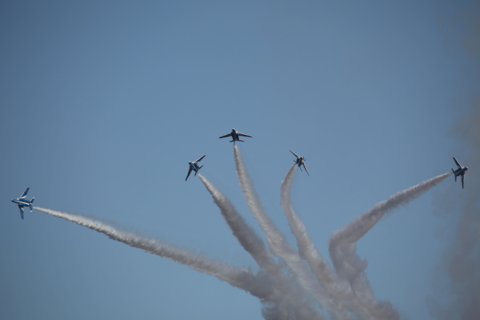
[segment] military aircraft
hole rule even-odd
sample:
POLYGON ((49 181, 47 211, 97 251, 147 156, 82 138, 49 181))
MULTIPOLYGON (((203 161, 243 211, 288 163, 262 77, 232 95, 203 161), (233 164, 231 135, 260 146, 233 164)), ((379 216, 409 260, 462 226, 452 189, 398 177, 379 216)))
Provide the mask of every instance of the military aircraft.
POLYGON ((462 188, 464 188, 464 179, 465 173, 468 169, 468 167, 464 167, 459 163, 455 157, 453 157, 454 160, 458 168, 459 169, 455 170, 452 167, 452 171, 454 174, 455 180, 456 182, 457 177, 460 176, 461 176, 462 184, 462 188))
POLYGON ((297 157, 297 158, 298 159, 294 160, 300 169, 301 171, 301 168, 302 164, 308 176, 309 174, 305 164, 305 160, 306 160, 303 156, 299 156, 293 152, 294 151, 289 150, 293 155, 297 157))
POLYGON ((203 166, 204 165, 200 166, 198 165, 198 161, 199 162, 207 155, 204 155, 198 159, 197 160, 192 162, 190 161, 188 162, 189 166, 189 170, 186 178, 185 180, 186 182, 189 176, 193 169, 194 172, 195 170, 195 177, 197 173, 203 166))
POLYGON ((29 190, 29 187, 27 187, 27 188, 20 197, 16 199, 12 199, 11 201, 17 204, 20 210, 20 214, 22 219, 24 219, 24 211, 23 207, 30 207, 30 211, 34 210, 33 209, 33 203, 35 198, 31 198, 33 199, 29 201, 26 199, 27 194, 29 190))
POLYGON ((230 133, 219 137, 220 138, 225 138, 229 136, 231 136, 233 140, 229 141, 231 142, 240 141, 240 142, 244 142, 244 141, 239 139, 239 136, 249 137, 253 137, 252 136, 245 134, 239 132, 235 130, 235 128, 234 127, 230 133))

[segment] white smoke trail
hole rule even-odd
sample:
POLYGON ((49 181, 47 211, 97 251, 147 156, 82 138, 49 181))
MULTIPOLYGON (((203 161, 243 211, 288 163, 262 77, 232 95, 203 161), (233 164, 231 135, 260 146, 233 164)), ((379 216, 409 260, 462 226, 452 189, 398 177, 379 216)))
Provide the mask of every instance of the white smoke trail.
POLYGON ((305 226, 293 208, 290 197, 290 192, 292 183, 296 170, 296 164, 294 164, 287 173, 281 186, 281 206, 282 206, 292 232, 296 239, 300 255, 304 259, 308 262, 312 271, 320 282, 323 283, 327 291, 336 301, 340 301, 343 305, 355 314, 362 319, 370 319, 373 317, 368 310, 362 306, 356 297, 348 281, 342 278, 338 277, 332 269, 330 265, 320 254, 314 245, 306 230, 305 226))
POLYGON ((317 276, 319 280, 327 286, 336 282, 334 273, 329 264, 319 253, 315 247, 311 239, 307 233, 305 226, 294 210, 291 203, 290 196, 290 190, 296 169, 296 163, 289 170, 281 186, 281 205, 284 209, 284 213, 288 221, 293 234, 297 241, 299 252, 302 258, 308 261, 312 270, 317 276))
POLYGON ((273 223, 264 211, 263 207, 253 187, 253 185, 245 167, 238 147, 234 144, 234 154, 237 174, 241 188, 249 208, 265 233, 270 248, 274 254, 284 260, 295 276, 301 287, 312 295, 324 309, 330 312, 334 319, 353 319, 346 309, 341 306, 328 295, 322 286, 312 274, 299 255, 287 242, 284 237, 277 229, 273 223))
POLYGON ((193 269, 213 276, 234 286, 247 291, 253 295, 263 299, 268 298, 271 294, 271 287, 262 286, 260 280, 252 274, 250 270, 231 266, 215 260, 210 259, 187 250, 175 247, 158 241, 154 239, 144 237, 130 232, 124 231, 96 219, 78 214, 69 213, 61 211, 35 207, 35 209, 57 217, 62 218, 75 223, 104 234, 113 240, 121 242, 133 247, 141 249, 149 253, 170 259, 174 261, 188 266, 193 269))
POLYGON ((247 224, 243 218, 237 211, 227 197, 214 185, 210 181, 200 174, 198 176, 212 196, 216 205, 219 207, 224 218, 234 235, 238 240, 243 248, 251 255, 260 267, 271 273, 279 273, 279 267, 265 247, 263 240, 259 237, 253 229, 247 224))
POLYGON ((367 262, 361 259, 356 253, 356 242, 362 237, 388 212, 401 205, 405 205, 422 194, 438 184, 452 173, 447 173, 438 176, 396 193, 386 200, 382 201, 341 229, 333 233, 329 241, 329 251, 334 265, 338 274, 346 278, 350 283, 355 293, 365 307, 367 307, 372 314, 377 319, 399 319, 399 315, 388 302, 377 301, 367 279, 366 275, 364 271, 367 266, 367 262))
POLYGON ((120 229, 91 217, 37 207, 35 209, 73 222, 104 234, 112 239, 188 266, 195 270, 212 275, 261 299, 263 306, 262 314, 266 320, 323 320, 322 316, 311 306, 308 293, 329 313, 334 320, 368 319, 385 320, 399 319, 399 315, 388 302, 377 301, 370 287, 364 271, 367 264, 356 255, 356 242, 362 237, 388 212, 401 205, 406 204, 445 179, 450 173, 441 175, 400 192, 381 202, 343 228, 332 234, 329 243, 329 249, 336 273, 319 253, 307 233, 305 226, 293 209, 290 198, 290 190, 296 169, 295 165, 291 167, 281 185, 281 204, 298 245, 300 254, 291 247, 266 214, 256 194, 242 160, 239 150, 234 146, 237 175, 248 205, 267 237, 267 241, 273 254, 284 260, 289 269, 281 268, 269 253, 260 237, 249 227, 230 202, 220 191, 203 176, 198 175, 216 203, 230 228, 244 249, 249 252, 261 268, 257 275, 253 275, 249 269, 237 268, 173 246, 120 229), (290 271, 295 277, 293 282, 285 273, 290 271), (310 264, 310 271, 302 258, 310 264))
POLYGON ((294 319, 321 319, 320 315, 309 304, 305 302, 305 298, 294 288, 294 284, 289 281, 281 271, 280 267, 267 250, 262 240, 237 211, 230 201, 217 187, 202 175, 198 173, 198 176, 212 196, 216 205, 218 206, 226 222, 241 245, 254 259, 260 267, 266 270, 271 278, 271 283, 274 289, 273 296, 268 299, 273 302, 269 304, 270 309, 267 313, 266 318, 281 319, 293 318, 294 319), (281 307, 289 302, 293 308, 287 308, 281 307), (297 313, 291 316, 292 309, 297 313))

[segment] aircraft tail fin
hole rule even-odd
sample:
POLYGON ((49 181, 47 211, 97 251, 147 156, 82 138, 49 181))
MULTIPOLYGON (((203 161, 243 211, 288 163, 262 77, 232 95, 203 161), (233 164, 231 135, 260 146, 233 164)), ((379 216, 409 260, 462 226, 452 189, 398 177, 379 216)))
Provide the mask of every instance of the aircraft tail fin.
POLYGON ((455 175, 455 173, 454 169, 451 169, 454 175, 455 181, 456 183, 457 175, 455 175))
POLYGON ((197 170, 196 170, 194 175, 196 176, 198 172, 198 170, 200 170, 203 166, 204 165, 200 166, 199 166, 197 170))

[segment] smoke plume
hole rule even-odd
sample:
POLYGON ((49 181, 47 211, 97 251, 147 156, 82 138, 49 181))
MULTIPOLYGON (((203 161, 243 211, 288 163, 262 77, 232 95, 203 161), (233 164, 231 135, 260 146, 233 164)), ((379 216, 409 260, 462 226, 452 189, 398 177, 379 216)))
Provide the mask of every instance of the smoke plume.
POLYGON ((258 285, 258 279, 252 274, 250 270, 234 267, 215 260, 210 259, 187 250, 172 246, 168 244, 162 243, 155 239, 143 237, 133 233, 121 230, 100 220, 82 215, 38 207, 34 208, 43 212, 75 223, 104 234, 111 239, 124 243, 132 247, 141 249, 149 253, 170 259, 178 263, 186 265, 193 269, 213 276, 234 286, 249 292, 253 295, 261 298, 268 297, 269 293, 269 288, 265 288, 258 285))
POLYGON ((291 247, 266 214, 260 201, 255 191, 251 180, 244 165, 238 146, 234 145, 234 154, 238 179, 242 190, 249 208, 265 233, 270 248, 275 255, 284 260, 296 277, 299 284, 317 300, 322 307, 329 311, 334 319, 352 319, 350 315, 342 305, 334 301, 327 293, 324 288, 311 273, 307 266, 298 253, 291 247))
POLYGON ((300 255, 304 259, 308 262, 311 269, 319 281, 323 284, 330 295, 337 301, 341 301, 345 308, 358 315, 360 319, 369 319, 373 317, 368 310, 360 302, 352 290, 350 283, 343 278, 339 277, 332 269, 329 263, 319 254, 306 230, 305 226, 294 210, 290 198, 290 192, 292 183, 296 170, 296 164, 293 164, 281 185, 281 206, 283 207, 285 216, 286 216, 291 230, 296 239, 300 255))
POLYGON ((462 165, 470 166, 465 176, 465 190, 457 185, 442 193, 436 203, 436 210, 446 219, 449 227, 454 225, 454 232, 453 237, 442 232, 441 237, 447 237, 449 244, 438 266, 438 271, 434 280, 436 285, 435 294, 429 301, 429 308, 432 315, 436 319, 472 320, 480 318, 480 172, 478 168, 480 156, 480 93, 478 89, 480 84, 480 0, 453 2, 448 3, 440 13, 440 26, 445 37, 447 50, 451 52, 455 58, 459 56, 464 59, 466 66, 465 75, 466 81, 472 89, 466 94, 461 90, 462 96, 455 99, 455 121, 453 127, 449 132, 456 139, 454 150, 451 155, 456 157, 462 165))
MULTIPOLYGON (((272 296, 267 299, 275 303, 268 304, 274 308, 288 303, 295 307, 293 310, 301 310, 308 317, 305 319, 319 319, 320 315, 310 305, 306 304, 304 295, 298 288, 294 288, 295 284, 282 273, 280 265, 275 262, 266 248, 262 240, 240 215, 225 195, 219 189, 199 173, 199 177, 212 196, 216 205, 218 206, 226 222, 242 247, 248 252, 261 268, 265 269, 271 279, 270 283, 273 285, 272 296)), ((288 315, 283 312, 287 309, 276 311, 276 317, 288 318, 288 315)))
POLYGON ((399 319, 398 314, 388 302, 377 301, 367 279, 364 271, 367 265, 355 253, 357 241, 362 237, 388 212, 416 198, 446 178, 450 173, 441 175, 394 194, 388 199, 379 203, 343 228, 333 233, 329 243, 329 250, 334 268, 319 254, 306 230, 305 226, 294 210, 290 198, 290 191, 296 168, 295 164, 290 168, 281 186, 281 205, 297 242, 298 251, 291 247, 266 214, 244 165, 240 152, 235 144, 234 153, 238 179, 249 208, 265 233, 270 253, 259 235, 250 227, 225 195, 203 175, 198 175, 219 209, 225 221, 241 246, 251 255, 260 268, 255 275, 250 269, 238 268, 168 244, 130 232, 125 231, 97 219, 77 214, 36 207, 35 209, 86 227, 106 235, 112 239, 188 266, 193 269, 216 277, 259 298, 263 305, 262 314, 266 320, 321 320, 325 318, 336 320, 368 320, 399 319), (275 259, 272 254, 279 258, 275 259))
POLYGON ((448 220, 448 226, 454 226, 454 233, 452 238, 447 234, 441 233, 442 236, 448 236, 449 244, 438 267, 438 273, 434 282, 440 287, 435 288, 435 296, 428 300, 430 312, 436 319, 454 319, 469 320, 478 319, 480 314, 480 175, 480 171, 474 165, 479 163, 480 153, 480 96, 472 104, 469 111, 463 118, 458 120, 454 132, 460 143, 458 147, 466 148, 467 152, 463 152, 461 157, 456 155, 462 165, 471 166, 465 176, 465 188, 462 189, 459 182, 449 190, 445 190, 436 204, 438 213, 448 220))
POLYGON ((356 242, 368 232, 385 214, 401 205, 405 205, 442 181, 452 173, 445 173, 399 192, 391 196, 386 200, 379 203, 341 229, 333 233, 329 242, 329 250, 332 261, 338 274, 349 281, 355 294, 361 302, 371 313, 377 319, 399 319, 399 315, 393 308, 389 302, 377 301, 367 279, 366 275, 364 271, 367 266, 367 262, 359 257, 356 253, 356 242))

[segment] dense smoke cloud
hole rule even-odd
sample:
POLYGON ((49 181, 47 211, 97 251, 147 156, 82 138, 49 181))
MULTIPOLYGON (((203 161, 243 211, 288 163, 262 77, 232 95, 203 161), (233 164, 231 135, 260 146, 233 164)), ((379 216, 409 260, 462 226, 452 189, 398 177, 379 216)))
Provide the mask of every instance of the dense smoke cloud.
POLYGON ((480 152, 480 86, 480 1, 475 1, 447 2, 440 14, 440 25, 446 40, 446 48, 457 59, 463 59, 467 67, 465 72, 474 89, 469 96, 456 97, 456 105, 457 117, 453 126, 448 132, 456 138, 456 145, 452 156, 456 156, 462 165, 469 166, 469 170, 465 177, 465 189, 453 188, 441 194, 436 203, 437 213, 447 220, 450 227, 454 228, 453 238, 450 234, 440 233, 445 236, 450 243, 438 267, 438 271, 434 280, 435 286, 435 294, 429 301, 429 308, 432 315, 435 319, 472 320, 480 318, 480 174, 479 166, 480 152))
POLYGON ((94 218, 82 215, 36 207, 35 209, 78 224, 104 234, 112 239, 188 266, 200 272, 212 275, 259 298, 263 305, 262 314, 266 320, 321 320, 326 318, 334 320, 371 320, 395 320, 399 318, 398 314, 388 302, 377 301, 364 272, 366 265, 355 253, 356 242, 368 232, 387 212, 407 203, 430 189, 447 177, 450 173, 443 174, 394 194, 388 199, 379 203, 343 228, 333 233, 330 242, 330 253, 335 269, 318 252, 306 231, 305 226, 294 210, 290 198, 290 191, 296 168, 295 164, 289 169, 281 187, 281 203, 293 234, 297 240, 298 250, 293 249, 266 214, 245 167, 239 149, 234 145, 234 155, 238 178, 248 206, 266 235, 269 251, 261 238, 237 211, 228 198, 214 185, 202 175, 198 175, 219 209, 226 223, 240 244, 253 258, 261 269, 254 275, 250 269, 238 268, 168 244, 130 232, 125 231, 94 218))
POLYGON ((462 165, 470 165, 468 173, 465 177, 465 189, 452 189, 445 192, 437 202, 437 212, 448 220, 449 225, 453 225, 455 229, 453 239, 448 239, 450 243, 439 266, 439 270, 435 282, 439 288, 435 288, 436 292, 445 292, 443 296, 436 296, 429 300, 430 313, 437 319, 454 319, 471 320, 480 318, 480 181, 480 173, 478 166, 480 155, 480 98, 473 103, 469 113, 457 122, 455 129, 455 134, 466 151, 460 161, 462 165))

